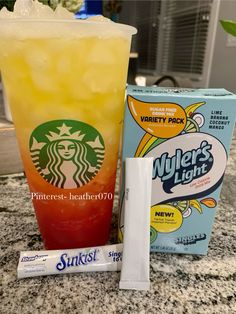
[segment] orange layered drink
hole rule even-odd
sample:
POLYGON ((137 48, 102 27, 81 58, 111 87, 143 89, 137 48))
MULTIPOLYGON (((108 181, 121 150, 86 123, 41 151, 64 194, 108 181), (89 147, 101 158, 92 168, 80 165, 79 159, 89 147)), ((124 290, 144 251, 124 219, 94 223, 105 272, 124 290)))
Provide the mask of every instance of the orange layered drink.
POLYGON ((3 18, 1 22, 0 39, 0 66, 10 104, 22 158, 42 238, 47 249, 56 249, 92 246, 105 244, 108 239, 112 211, 118 152, 123 114, 124 92, 126 82, 131 36, 136 29, 110 22, 49 19, 3 18))

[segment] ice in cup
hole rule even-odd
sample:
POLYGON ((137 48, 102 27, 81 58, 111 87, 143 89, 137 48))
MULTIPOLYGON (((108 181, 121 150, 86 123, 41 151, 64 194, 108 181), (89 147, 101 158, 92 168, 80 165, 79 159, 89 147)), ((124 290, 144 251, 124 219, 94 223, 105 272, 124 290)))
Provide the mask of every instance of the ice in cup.
POLYGON ((136 31, 133 27, 105 21, 81 21, 70 19, 70 13, 63 19, 64 10, 60 9, 54 12, 49 8, 35 1, 28 1, 28 7, 23 10, 18 1, 16 5, 17 11, 12 17, 10 13, 2 13, 0 33, 0 67, 10 104, 21 153, 42 238, 47 249, 56 249, 86 247, 105 244, 108 238, 112 211, 118 152, 124 107, 124 96, 127 74, 131 37, 136 31), (46 19, 41 19, 41 9, 46 19))

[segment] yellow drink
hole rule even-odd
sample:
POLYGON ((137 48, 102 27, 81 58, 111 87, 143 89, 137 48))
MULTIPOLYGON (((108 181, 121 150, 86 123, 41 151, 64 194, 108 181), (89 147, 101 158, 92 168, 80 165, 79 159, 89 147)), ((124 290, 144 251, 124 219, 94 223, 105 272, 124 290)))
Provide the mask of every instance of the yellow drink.
POLYGON ((54 29, 49 35, 45 35, 47 28, 45 22, 18 21, 19 26, 29 35, 17 36, 12 29, 17 23, 4 21, 6 30, 0 31, 0 65, 10 105, 22 156, 40 229, 46 248, 66 248, 99 245, 107 241, 111 216, 120 133, 123 117, 124 94, 128 64, 131 32, 127 35, 112 23, 88 23, 88 31, 85 23, 76 21, 63 23, 56 21, 48 25, 54 29), (34 34, 31 28, 41 30, 34 34), (7 29, 12 32, 6 35, 7 29))

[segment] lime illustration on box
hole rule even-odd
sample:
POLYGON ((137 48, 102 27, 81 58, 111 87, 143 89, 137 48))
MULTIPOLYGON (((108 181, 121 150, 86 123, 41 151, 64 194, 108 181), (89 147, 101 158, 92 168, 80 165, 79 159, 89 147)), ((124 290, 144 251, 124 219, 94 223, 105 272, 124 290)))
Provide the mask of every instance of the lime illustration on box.
POLYGON ((222 184, 236 116, 236 96, 223 89, 168 89, 162 88, 129 86, 127 91, 122 160, 122 171, 119 224, 119 240, 122 241, 124 224, 124 170, 126 157, 153 157, 152 192, 152 200, 150 212, 150 233, 151 251, 193 254, 206 254, 208 249, 212 226, 219 198, 220 191, 222 184))

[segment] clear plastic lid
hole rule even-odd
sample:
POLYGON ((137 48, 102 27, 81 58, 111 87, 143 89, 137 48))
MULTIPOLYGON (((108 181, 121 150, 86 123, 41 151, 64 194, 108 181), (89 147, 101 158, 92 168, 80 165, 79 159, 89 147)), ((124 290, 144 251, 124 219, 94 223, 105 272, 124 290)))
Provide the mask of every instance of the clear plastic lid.
POLYGON ((94 16, 86 20, 76 20, 74 14, 70 12, 60 5, 57 6, 55 10, 53 10, 47 5, 35 0, 16 0, 13 13, 9 11, 4 7, 0 12, 0 37, 20 39, 24 38, 51 37, 56 37, 61 38, 64 34, 67 38, 69 37, 106 36, 112 37, 117 36, 128 36, 130 37, 138 31, 134 27, 122 24, 115 23, 102 16, 94 16))
POLYGON ((137 29, 131 26, 110 21, 85 20, 67 19, 45 19, 39 18, 35 19, 29 18, 0 18, 0 22, 1 26, 0 31, 0 37, 28 38, 46 37, 60 37, 64 36, 69 37, 81 37, 94 36, 111 37, 115 36, 130 37, 137 33, 137 29))

